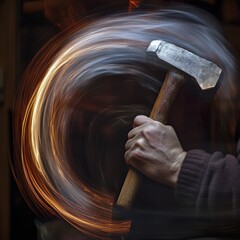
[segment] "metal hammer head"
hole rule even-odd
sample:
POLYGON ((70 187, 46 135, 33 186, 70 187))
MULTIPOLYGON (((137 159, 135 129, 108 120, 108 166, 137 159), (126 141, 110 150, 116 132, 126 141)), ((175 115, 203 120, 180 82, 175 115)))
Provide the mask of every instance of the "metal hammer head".
POLYGON ((169 65, 171 68, 179 70, 184 73, 194 78, 202 90, 206 90, 215 87, 219 79, 222 72, 222 69, 218 67, 215 63, 209 61, 187 50, 170 43, 160 40, 153 40, 150 44, 147 50, 148 57, 148 61, 150 61, 156 65, 159 65, 159 61, 169 65))

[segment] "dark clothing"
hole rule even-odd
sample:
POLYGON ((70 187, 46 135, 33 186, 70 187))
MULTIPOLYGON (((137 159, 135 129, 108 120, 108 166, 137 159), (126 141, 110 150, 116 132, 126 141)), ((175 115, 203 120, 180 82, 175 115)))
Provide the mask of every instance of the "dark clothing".
POLYGON ((225 156, 220 152, 209 154, 202 150, 189 150, 181 169, 176 189, 157 184, 146 178, 142 182, 141 187, 137 195, 132 213, 132 230, 130 234, 129 239, 188 239, 228 239, 240 239, 240 140, 238 146, 237 157, 229 154, 225 156))
POLYGON ((212 155, 200 150, 192 150, 188 152, 182 166, 178 180, 176 191, 176 199, 189 206, 192 206, 195 211, 196 217, 196 227, 200 234, 207 235, 205 234, 224 236, 233 236, 239 239, 240 233, 240 139, 237 148, 237 156, 235 156, 228 154, 224 156, 221 152, 216 152, 212 155))

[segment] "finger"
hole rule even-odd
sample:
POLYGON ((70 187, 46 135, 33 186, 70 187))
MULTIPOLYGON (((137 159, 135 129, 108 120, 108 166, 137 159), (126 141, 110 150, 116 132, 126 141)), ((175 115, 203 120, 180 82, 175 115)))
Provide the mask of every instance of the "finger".
POLYGON ((133 128, 130 132, 129 130, 128 137, 128 139, 133 138, 140 133, 140 132, 143 128, 142 126, 147 122, 151 121, 150 120, 149 118, 143 115, 139 115, 135 117, 133 123, 133 128))
POLYGON ((131 147, 133 145, 132 142, 133 144, 133 139, 131 139, 127 141, 125 145, 125 151, 128 151, 131 147))
POLYGON ((134 163, 136 160, 137 162, 140 154, 141 149, 140 151, 140 149, 136 149, 133 147, 132 147, 127 151, 126 151, 124 156, 125 160, 126 163, 132 165, 134 165, 134 163))
POLYGON ((137 148, 144 149, 145 143, 145 139, 141 137, 140 138, 137 136, 136 136, 133 138, 128 140, 125 145, 125 151, 127 151, 131 148, 135 148, 133 149, 137 148))
POLYGON ((163 129, 169 126, 167 126, 160 122, 152 119, 146 116, 142 115, 137 115, 139 116, 135 117, 133 125, 133 129, 128 133, 128 139, 133 138, 138 135, 141 137, 142 133, 142 130, 148 126, 152 125, 159 128, 159 127, 163 129))
POLYGON ((129 166, 131 159, 131 153, 130 148, 129 150, 125 152, 124 157, 126 164, 128 164, 129 166))
POLYGON ((147 123, 154 123, 152 122, 159 123, 157 124, 161 127, 172 127, 169 125, 164 124, 159 121, 153 119, 144 115, 139 115, 135 117, 133 121, 133 127, 137 127, 147 123))
POLYGON ((140 135, 142 130, 145 126, 145 124, 143 125, 141 125, 137 127, 135 127, 130 131, 129 131, 128 135, 128 139, 134 138, 139 135, 140 135))
POLYGON ((152 120, 148 117, 144 115, 139 115, 135 117, 133 122, 133 126, 134 128, 141 125, 146 124, 144 123, 148 122, 152 120))
POLYGON ((137 149, 126 151, 124 157, 127 164, 132 166, 138 169, 139 171, 141 168, 144 164, 144 162, 142 160, 144 159, 143 154, 141 150, 141 149, 137 148, 139 149, 137 149))

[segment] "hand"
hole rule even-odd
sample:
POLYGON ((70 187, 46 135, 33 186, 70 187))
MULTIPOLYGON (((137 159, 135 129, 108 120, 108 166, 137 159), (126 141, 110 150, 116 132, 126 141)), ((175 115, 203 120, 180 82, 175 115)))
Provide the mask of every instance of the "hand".
POLYGON ((134 119, 133 128, 128 135, 128 140, 125 146, 125 157, 126 163, 131 165, 140 171, 145 175, 153 180, 174 187, 176 184, 181 166, 186 154, 182 147, 174 130, 171 126, 167 126, 159 122, 145 116, 139 115, 134 119))

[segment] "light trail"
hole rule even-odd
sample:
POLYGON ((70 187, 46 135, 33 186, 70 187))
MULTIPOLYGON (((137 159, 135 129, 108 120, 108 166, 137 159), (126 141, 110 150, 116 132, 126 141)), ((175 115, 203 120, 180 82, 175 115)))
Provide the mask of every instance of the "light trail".
POLYGON ((224 79, 214 100, 216 107, 221 100, 230 104, 235 93, 234 72, 234 60, 223 37, 218 31, 214 21, 208 16, 189 7, 180 8, 162 9, 157 12, 113 15, 88 24, 74 26, 72 29, 60 34, 45 45, 36 56, 26 70, 21 82, 14 111, 14 142, 15 158, 12 164, 12 169, 19 187, 31 207, 38 212, 48 215, 60 216, 82 232, 95 238, 106 239, 116 235, 127 234, 131 226, 131 222, 126 220, 114 220, 112 216, 115 195, 126 171, 122 154, 127 132, 131 127, 132 120, 137 114, 149 112, 163 79, 158 72, 152 70, 152 66, 146 63, 145 52, 150 42, 156 39, 160 39, 174 43, 212 61, 216 62, 225 72, 224 79))

